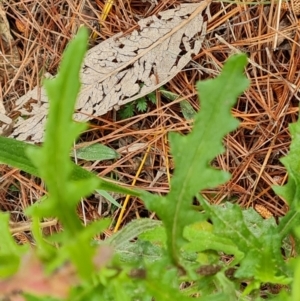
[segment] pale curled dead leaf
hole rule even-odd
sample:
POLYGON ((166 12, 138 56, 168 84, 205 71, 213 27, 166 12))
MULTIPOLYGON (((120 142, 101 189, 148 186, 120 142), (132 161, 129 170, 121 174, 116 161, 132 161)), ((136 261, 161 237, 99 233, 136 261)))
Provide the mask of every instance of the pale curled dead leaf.
POLYGON ((143 143, 141 142, 139 143, 134 143, 128 146, 123 146, 118 149, 117 152, 123 155, 125 154, 137 152, 146 148, 147 147, 147 143, 143 143))
POLYGON ((51 295, 55 297, 63 298, 67 297, 70 286, 78 282, 74 268, 67 264, 59 269, 54 275, 46 275, 41 261, 36 256, 34 253, 31 252, 23 256, 19 271, 13 276, 4 280, 0 280, 0 296, 6 296, 11 294, 14 292, 23 292, 32 293, 36 295, 51 295))
MULTIPOLYGON (((203 15, 208 7, 211 0, 207 0, 200 3, 188 4, 181 4, 178 8, 165 11, 153 16, 139 21, 140 31, 134 30, 130 35, 124 36, 120 33, 89 50, 85 58, 81 74, 82 86, 76 107, 77 111, 73 118, 78 121, 85 121, 104 114, 110 110, 139 98, 155 90, 170 80, 187 65, 193 55, 199 52, 206 33, 206 21, 204 21, 203 15)), ((38 88, 21 97, 17 102, 17 108, 22 108, 22 114, 30 117, 17 123, 11 136, 21 140, 28 140, 34 142, 41 142, 43 135, 43 129, 48 103, 43 88, 40 95, 38 88), (37 100, 34 108, 36 113, 24 111, 24 106, 31 99, 37 100)))
MULTIPOLYGON (((22 293, 23 292, 30 293, 37 296, 51 296, 55 298, 66 298, 68 295, 71 288, 79 284, 79 279, 77 276, 75 268, 69 263, 66 263, 50 275, 46 274, 43 264, 33 251, 31 251, 23 256, 19 270, 16 274, 7 279, 0 279, 0 299, 1 301, 3 296, 4 298, 9 296, 12 300, 26 300, 18 292, 22 293)), ((108 264, 113 254, 113 249, 109 246, 102 245, 98 248, 93 259, 95 267, 99 270, 108 264)))

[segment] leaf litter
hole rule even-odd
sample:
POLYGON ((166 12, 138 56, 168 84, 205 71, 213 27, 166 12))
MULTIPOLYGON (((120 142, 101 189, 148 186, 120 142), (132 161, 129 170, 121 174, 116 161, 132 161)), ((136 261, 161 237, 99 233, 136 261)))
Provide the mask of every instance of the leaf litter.
MULTIPOLYGON (((104 114, 113 109, 117 109, 122 105, 140 98, 152 92, 169 81, 188 64, 192 56, 199 53, 206 32, 207 16, 204 22, 206 9, 210 1, 205 1, 198 4, 182 4, 177 8, 165 11, 153 16, 143 19, 138 22, 140 29, 124 36, 120 33, 90 49, 85 58, 81 74, 82 85, 76 106, 77 112, 74 117, 76 121, 85 121, 104 114)), ((43 131, 48 105, 46 94, 42 89, 36 88, 16 101, 16 110, 20 110, 22 115, 13 130, 10 136, 20 140, 36 142, 41 142, 43 138, 43 131), (34 101, 26 111, 26 105, 29 101, 34 101)))
MULTIPOLYGON (((233 176, 229 182, 213 190, 209 189, 203 191, 203 196, 212 203, 219 203, 228 198, 246 208, 260 203, 276 217, 284 215, 288 208, 284 200, 273 194, 271 184, 282 184, 287 180, 286 171, 278 159, 287 153, 290 141, 290 135, 287 129, 287 124, 296 120, 298 112, 298 103, 297 94, 290 89, 290 83, 297 87, 299 83, 298 72, 298 64, 297 19, 291 10, 280 11, 275 5, 264 4, 254 5, 243 1, 238 4, 215 2, 210 5, 211 18, 207 25, 207 33, 200 51, 187 66, 165 85, 166 89, 182 97, 171 103, 157 93, 158 101, 148 112, 124 121, 115 121, 113 110, 93 120, 94 125, 83 139, 92 140, 108 145, 118 150, 120 139, 131 137, 128 144, 143 143, 152 145, 149 163, 146 166, 142 179, 136 184, 147 190, 163 194, 169 191, 168 177, 164 175, 156 182, 155 187, 149 186, 157 173, 166 169, 172 172, 172 159, 168 157, 168 147, 165 142, 165 134, 172 131, 186 133, 190 131, 190 123, 183 118, 179 104, 182 99, 186 99, 194 109, 199 110, 194 87, 195 81, 214 77, 219 74, 224 62, 233 52, 229 45, 246 53, 255 64, 250 63, 245 71, 251 82, 251 88, 242 95, 233 111, 234 116, 240 119, 241 123, 238 130, 228 135, 224 141, 226 154, 218 156, 214 162, 214 166, 230 172, 233 176), (287 35, 285 29, 280 27, 276 32, 277 11, 280 21, 287 19, 288 32, 296 34, 287 35), (285 41, 273 52, 274 39, 277 32, 285 41), (214 34, 221 36, 228 44, 221 43, 214 34)), ((29 15, 23 14, 27 19, 27 33, 21 34, 14 28, 14 22, 22 17, 20 13, 25 11, 24 4, 4 1, 4 6, 15 38, 16 32, 21 45, 18 49, 23 63, 20 67, 18 73, 3 83, 1 95, 10 118, 15 119, 14 103, 22 95, 33 89, 40 82, 39 72, 45 70, 54 75, 63 49, 72 35, 73 21, 78 19, 85 24, 92 27, 72 2, 62 0, 58 6, 63 17, 58 23, 57 12, 51 7, 45 7, 45 12, 37 4, 37 9, 30 9, 29 15), (48 15, 47 11, 53 11, 52 17, 48 15), (29 60, 30 56, 38 59, 29 60), (70 7, 65 9, 66 3, 70 7)), ((36 179, 27 177, 5 166, 1 166, 2 181, 0 192, 1 206, 3 210, 19 211, 18 205, 12 205, 12 200, 22 199, 25 207, 44 194, 43 188, 36 179)), ((113 8, 99 34, 100 38, 105 40, 122 31, 129 33, 137 28, 138 19, 145 14, 151 4, 133 0, 127 8, 124 1, 119 1, 120 5, 113 8)), ((130 152, 113 162, 109 161, 99 164, 84 164, 104 176, 115 176, 124 183, 129 183, 134 174, 133 168, 139 160, 147 146, 134 152, 130 152)), ((94 214, 99 202, 90 196, 79 211, 79 215, 91 220, 99 216, 94 214)), ((133 198, 132 205, 126 214, 124 223, 136 217, 136 212, 145 215, 142 203, 133 198)), ((185 1, 166 0, 158 3, 152 14, 175 7, 185 1)), ((13 213, 10 219, 21 222, 24 217, 13 213)), ((100 1, 100 7, 92 9, 98 13, 105 1, 100 1)), ((30 8, 31 2, 27 0, 26 4, 30 8)))

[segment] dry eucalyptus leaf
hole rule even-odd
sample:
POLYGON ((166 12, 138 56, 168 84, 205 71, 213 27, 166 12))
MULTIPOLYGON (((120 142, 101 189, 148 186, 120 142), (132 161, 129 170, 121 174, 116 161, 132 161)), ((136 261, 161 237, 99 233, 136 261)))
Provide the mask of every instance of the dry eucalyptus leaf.
MULTIPOLYGON (((78 121, 85 121, 104 114, 110 110, 137 99, 150 93, 169 81, 188 64, 194 54, 198 54, 205 36, 207 21, 210 17, 208 8, 211 0, 207 0, 199 3, 180 4, 177 8, 161 12, 157 15, 139 21, 139 30, 134 30, 131 34, 124 36, 120 33, 89 50, 85 58, 81 74, 82 87, 78 99, 76 107, 77 112, 73 118, 78 121)), ((25 120, 20 119, 16 124, 11 135, 20 140, 25 140, 33 142, 41 142, 43 137, 43 129, 48 105, 48 101, 43 89, 39 90, 36 88, 19 99, 16 104, 18 108, 27 119, 25 120)))

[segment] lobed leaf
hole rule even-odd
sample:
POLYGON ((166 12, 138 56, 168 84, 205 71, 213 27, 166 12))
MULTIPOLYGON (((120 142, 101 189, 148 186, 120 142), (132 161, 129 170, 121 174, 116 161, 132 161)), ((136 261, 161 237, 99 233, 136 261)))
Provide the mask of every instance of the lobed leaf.
POLYGON ((290 208, 289 212, 280 220, 279 229, 281 235, 281 239, 287 236, 300 222, 300 160, 300 141, 299 137, 300 133, 300 122, 299 117, 296 123, 290 124, 289 128, 292 140, 290 147, 290 151, 288 155, 281 159, 281 161, 287 170, 288 174, 288 182, 283 186, 272 186, 273 190, 287 202, 290 208))
POLYGON ((155 211, 164 223, 167 232, 168 242, 167 240, 169 254, 174 263, 179 264, 179 251, 184 241, 183 236, 183 231, 184 227, 199 220, 199 214, 192 209, 192 198, 200 191, 206 188, 212 188, 225 182, 229 179, 229 175, 226 171, 217 170, 210 166, 212 160, 224 150, 222 143, 223 137, 238 126, 238 121, 231 114, 231 109, 235 102, 237 97, 241 94, 248 85, 248 81, 243 74, 243 70, 246 63, 246 55, 232 56, 225 65, 221 75, 215 79, 197 83, 197 87, 201 101, 201 112, 195 116, 193 131, 188 136, 183 136, 172 132, 169 136, 171 151, 174 157, 175 167, 175 172, 171 181, 171 188, 169 194, 165 197, 152 196, 145 200, 149 209, 155 211))
MULTIPOLYGON (((211 245, 215 245, 218 241, 227 239, 233 242, 236 248, 244 255, 239 257, 236 263, 241 264, 234 276, 243 279, 255 279, 244 293, 249 293, 253 289, 258 288, 261 283, 265 283, 286 284, 290 283, 289 272, 287 269, 281 253, 281 242, 276 225, 268 224, 261 221, 256 225, 261 227, 259 231, 248 226, 249 225, 245 220, 241 209, 239 206, 228 203, 224 207, 210 205, 202 198, 201 203, 213 224, 214 241, 211 245)), ((225 247, 218 250, 230 254, 225 247)), ((211 249, 210 244, 207 244, 207 249, 211 249)))

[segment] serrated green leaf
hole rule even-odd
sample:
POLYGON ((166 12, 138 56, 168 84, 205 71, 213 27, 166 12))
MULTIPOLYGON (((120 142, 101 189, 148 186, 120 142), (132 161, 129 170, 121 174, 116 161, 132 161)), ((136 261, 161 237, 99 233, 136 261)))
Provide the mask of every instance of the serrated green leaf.
POLYGON ((288 235, 292 230, 295 226, 299 225, 300 221, 300 174, 299 170, 300 166, 300 141, 299 137, 300 133, 300 119, 298 118, 297 122, 289 125, 289 129, 291 136, 292 140, 289 153, 286 157, 282 158, 281 161, 286 168, 288 173, 288 182, 283 186, 272 186, 273 190, 280 196, 284 198, 289 205, 290 208, 288 213, 280 220, 279 227, 280 234, 282 239, 288 235))
POLYGON ((291 135, 292 141, 290 146, 290 150, 287 156, 286 156, 280 160, 286 168, 288 173, 288 182, 283 186, 272 186, 273 190, 280 196, 284 198, 289 205, 290 208, 288 213, 280 220, 279 227, 280 234, 282 239, 288 235, 292 231, 295 226, 299 225, 300 221, 300 174, 299 170, 300 166, 300 141, 299 137, 300 133, 300 119, 298 118, 297 122, 289 125, 289 130, 291 135))
POLYGON ((300 210, 300 172, 299 174, 300 166, 300 141, 299 137, 300 131, 300 119, 298 118, 297 122, 289 125, 289 129, 291 136, 292 142, 290 146, 290 150, 288 155, 281 159, 281 161, 287 169, 289 177, 287 185, 281 186, 273 186, 273 188, 277 194, 283 197, 288 203, 291 209, 295 209, 300 210))
POLYGON ((183 248, 184 251, 195 252, 200 252, 204 251, 211 250, 222 252, 229 255, 234 255, 234 259, 229 266, 233 266, 239 263, 244 256, 244 253, 240 251, 235 242, 228 237, 213 234, 213 227, 209 222, 204 221, 187 226, 184 230, 184 236, 188 241, 183 248))
POLYGON ((60 66, 57 76, 53 79, 45 81, 44 85, 49 98, 49 109, 45 132, 45 141, 41 148, 30 147, 26 150, 29 157, 38 169, 41 176, 46 183, 49 194, 49 198, 43 201, 42 205, 34 208, 32 212, 35 217, 39 217, 56 216, 63 225, 67 238, 65 242, 69 246, 68 240, 73 242, 74 247, 67 249, 69 257, 77 269, 81 277, 85 278, 89 278, 94 270, 92 259, 95 249, 90 245, 89 240, 81 240, 80 244, 76 244, 77 240, 74 238, 84 237, 85 230, 76 212, 76 207, 81 197, 89 195, 98 186, 98 180, 93 177, 76 181, 71 180, 72 164, 69 155, 70 150, 74 142, 86 126, 85 124, 75 123, 72 118, 77 97, 80 87, 79 73, 81 66, 87 47, 87 42, 88 36, 87 29, 81 28, 75 38, 71 41, 63 55, 63 59, 60 66), (82 261, 81 257, 85 257, 85 262, 82 261))
POLYGON ((151 93, 146 96, 152 104, 156 104, 157 100, 156 98, 156 94, 157 93, 153 92, 151 93))
POLYGON ((82 159, 89 161, 93 161, 97 160, 101 161, 105 160, 116 159, 120 157, 120 155, 114 150, 102 144, 96 143, 98 144, 93 144, 88 146, 82 147, 75 150, 76 154, 72 151, 71 154, 74 158, 76 156, 77 158, 82 159))
POLYGON ((136 102, 136 107, 139 112, 145 112, 147 110, 147 106, 148 107, 146 98, 139 98, 141 99, 137 99, 136 102))
MULTIPOLYGON (((90 242, 93 236, 103 230, 103 221, 108 227, 108 222, 104 220, 99 223, 95 222, 87 227, 83 226, 76 212, 76 208, 81 198, 90 194, 99 184, 99 179, 94 176, 78 180, 72 180, 72 172, 73 166, 69 156, 70 148, 77 137, 86 125, 77 123, 72 120, 75 103, 80 88, 79 73, 84 55, 86 50, 88 34, 86 29, 81 28, 75 38, 68 46, 63 56, 63 59, 58 74, 55 79, 45 82, 45 86, 49 99, 50 104, 48 117, 46 125, 44 145, 40 148, 32 147, 27 148, 27 153, 30 158, 38 170, 39 175, 44 179, 50 196, 40 204, 31 208, 30 213, 35 218, 42 218, 50 216, 56 216, 64 226, 64 239, 61 246, 59 254, 52 261, 52 267, 54 263, 62 264, 63 260, 69 259, 75 265, 80 276, 86 279, 90 278, 95 268, 93 261, 93 257, 97 249, 92 246, 90 242), (84 262, 81 258, 85 258, 84 262)), ((52 256, 50 251, 44 246, 43 250, 46 257, 52 256)), ((39 234, 35 233, 38 240, 39 234)))
POLYGON ((263 219, 253 208, 251 208, 242 211, 244 221, 249 230, 251 231, 253 235, 259 238, 260 237, 264 234, 268 232, 271 228, 277 227, 276 221, 273 217, 268 219, 263 219))
POLYGON ((120 109, 119 114, 120 118, 122 119, 126 119, 132 117, 134 113, 134 104, 133 102, 131 103, 126 104, 123 108, 120 109))
MULTIPOLYGON (((213 224, 214 234, 218 237, 224 239, 230 239, 244 256, 240 261, 240 266, 236 272, 235 277, 243 279, 254 279, 253 283, 248 287, 245 293, 250 293, 252 289, 259 287, 261 283, 267 283, 265 282, 287 284, 291 281, 281 253, 281 242, 277 227, 273 226, 255 232, 256 235, 252 233, 245 222, 241 207, 228 203, 222 207, 209 205, 202 197, 201 202, 213 224), (259 232, 260 236, 256 236, 259 232)), ((263 222, 259 226, 264 227, 263 222)))
POLYGON ((238 56, 234 56, 227 61, 221 74, 217 79, 197 83, 197 87, 201 101, 201 112, 195 116, 194 128, 191 134, 184 136, 172 132, 169 136, 171 151, 174 157, 175 167, 175 172, 171 181, 171 190, 167 196, 160 198, 156 196, 152 196, 145 200, 147 207, 151 210, 155 211, 163 221, 166 228, 168 240, 168 250, 173 262, 179 264, 179 251, 184 241, 183 236, 183 231, 184 227, 199 220, 199 214, 192 209, 192 198, 200 191, 206 188, 214 187, 229 180, 229 173, 215 169, 210 166, 211 161, 224 150, 222 143, 223 137, 238 126, 238 121, 231 114, 231 109, 237 98, 249 84, 243 73, 246 62, 246 56, 242 55, 238 56))

